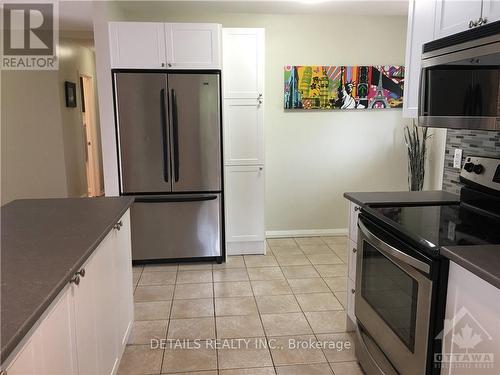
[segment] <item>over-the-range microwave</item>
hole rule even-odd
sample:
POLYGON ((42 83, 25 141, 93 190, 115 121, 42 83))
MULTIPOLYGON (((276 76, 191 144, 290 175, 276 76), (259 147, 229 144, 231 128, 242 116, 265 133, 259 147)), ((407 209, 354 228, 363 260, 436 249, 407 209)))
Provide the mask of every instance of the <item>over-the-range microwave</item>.
POLYGON ((463 129, 500 130, 500 21, 436 40, 430 42, 423 45, 419 94, 418 122, 421 126, 463 129))

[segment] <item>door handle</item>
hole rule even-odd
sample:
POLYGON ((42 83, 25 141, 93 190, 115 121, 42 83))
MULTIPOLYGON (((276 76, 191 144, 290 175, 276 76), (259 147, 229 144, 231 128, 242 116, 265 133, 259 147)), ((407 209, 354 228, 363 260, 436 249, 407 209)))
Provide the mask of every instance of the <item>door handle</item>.
POLYGON ((162 134, 163 146, 163 169, 164 181, 167 182, 169 181, 169 171, 168 148, 168 140, 167 121, 166 117, 165 96, 165 89, 160 89, 160 97, 161 119, 162 134))
POLYGON ((161 203, 184 202, 192 202, 207 201, 214 200, 218 198, 218 196, 214 194, 207 195, 203 195, 181 196, 163 196, 155 197, 157 196, 145 197, 139 197, 135 198, 135 203, 161 203))
POLYGON ((358 227, 367 239, 371 241, 378 251, 387 256, 395 258, 404 263, 413 267, 414 268, 419 270, 427 275, 430 273, 430 266, 427 264, 405 253, 386 243, 382 240, 369 231, 364 224, 360 221, 358 221, 358 227))
POLYGON ((178 124, 178 116, 177 101, 175 89, 171 89, 172 113, 172 122, 173 142, 174 164, 174 181, 177 182, 179 181, 179 157, 178 124))

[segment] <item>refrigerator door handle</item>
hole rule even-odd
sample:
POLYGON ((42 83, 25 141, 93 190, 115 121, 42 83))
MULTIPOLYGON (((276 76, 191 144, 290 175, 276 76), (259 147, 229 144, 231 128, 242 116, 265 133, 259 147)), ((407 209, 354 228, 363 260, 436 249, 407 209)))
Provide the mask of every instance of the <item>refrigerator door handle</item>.
POLYGON ((175 89, 171 89, 172 114, 172 123, 173 141, 174 177, 174 181, 177 182, 179 181, 179 150, 178 127, 178 116, 177 101, 175 89))
POLYGON ((218 195, 210 194, 208 195, 203 195, 181 196, 162 196, 140 197, 136 197, 134 203, 157 203, 180 202, 190 202, 209 201, 217 199, 218 195))
POLYGON ((168 145, 168 139, 167 120, 166 116, 165 95, 165 89, 161 89, 160 92, 161 124, 162 130, 163 154, 163 173, 165 182, 169 182, 169 168, 168 145))

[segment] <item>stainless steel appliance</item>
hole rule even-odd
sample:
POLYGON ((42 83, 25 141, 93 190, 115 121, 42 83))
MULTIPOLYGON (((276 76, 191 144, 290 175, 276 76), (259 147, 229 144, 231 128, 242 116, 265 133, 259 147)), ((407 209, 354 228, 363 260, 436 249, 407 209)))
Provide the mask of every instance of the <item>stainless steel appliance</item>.
POLYGON ((487 244, 500 244, 500 159, 469 156, 461 172, 461 180, 465 185, 461 190, 460 203, 454 204, 371 207, 363 207, 359 219, 355 304, 358 344, 356 354, 362 366, 368 374, 439 374, 440 368, 434 364, 434 353, 441 353, 441 340, 437 336, 443 327, 449 261, 440 255, 441 247, 487 244))
POLYGON ((423 126, 467 129, 500 130, 500 21, 424 44, 421 65, 421 76, 419 100, 419 125, 423 126))
POLYGON ((136 199, 131 211, 132 253, 133 260, 157 260, 202 257, 216 257, 220 262, 223 254, 223 206, 220 71, 196 72, 177 71, 168 73, 126 70, 114 70, 115 108, 121 195, 134 195, 136 199))

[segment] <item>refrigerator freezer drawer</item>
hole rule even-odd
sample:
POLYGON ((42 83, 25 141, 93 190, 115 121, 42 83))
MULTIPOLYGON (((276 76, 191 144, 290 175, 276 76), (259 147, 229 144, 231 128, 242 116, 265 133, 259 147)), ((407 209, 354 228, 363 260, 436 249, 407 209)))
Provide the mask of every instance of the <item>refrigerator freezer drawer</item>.
POLYGON ((183 195, 149 196, 138 196, 131 210, 132 246, 132 260, 174 259, 179 258, 206 257, 221 256, 221 194, 188 194, 183 195))

